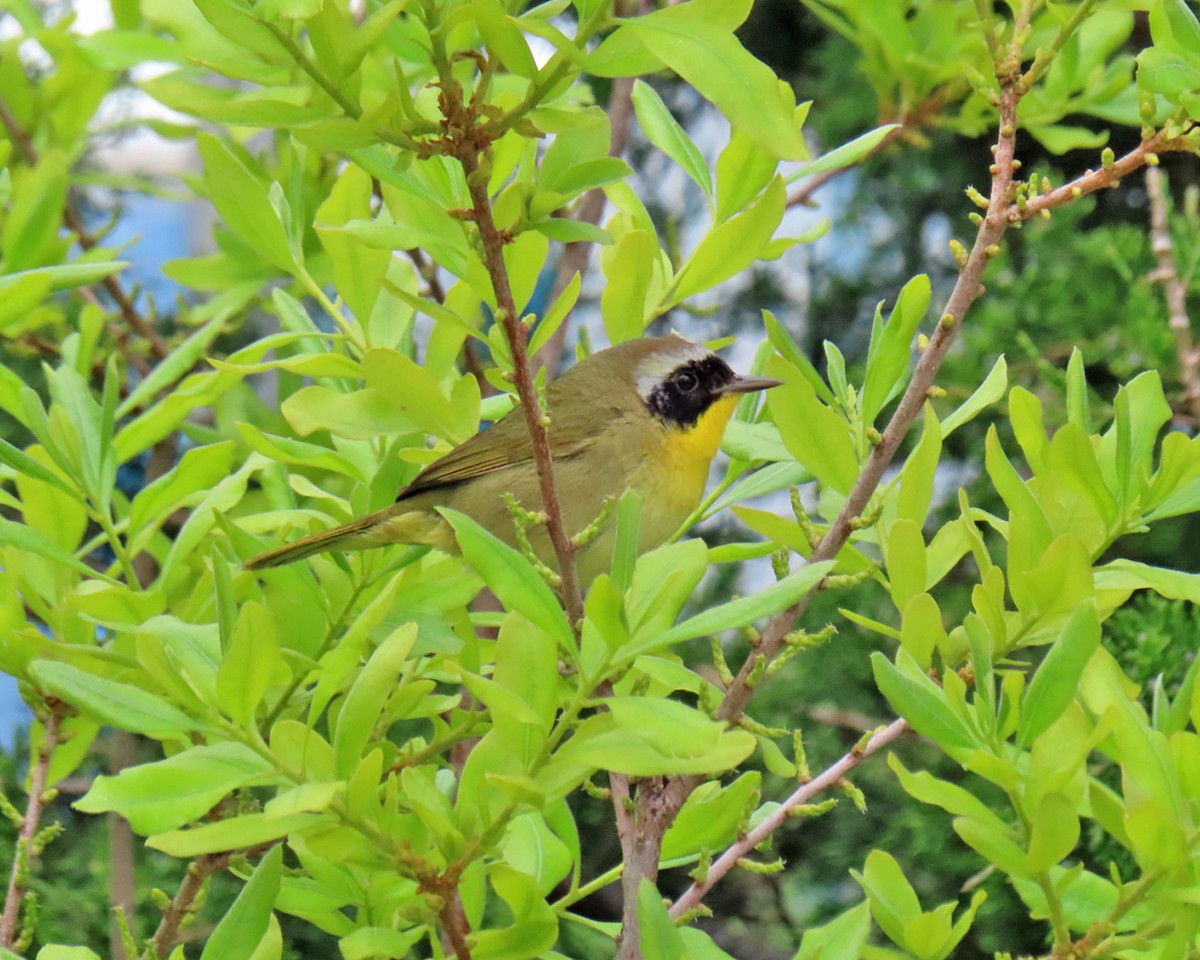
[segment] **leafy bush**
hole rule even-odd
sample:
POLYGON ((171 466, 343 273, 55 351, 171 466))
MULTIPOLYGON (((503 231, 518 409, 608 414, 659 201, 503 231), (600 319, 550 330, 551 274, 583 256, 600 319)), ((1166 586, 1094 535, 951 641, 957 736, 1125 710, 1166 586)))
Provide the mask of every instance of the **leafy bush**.
MULTIPOLYGON (((95 777, 75 811, 119 814, 150 848, 186 867, 173 895, 141 895, 161 911, 154 930, 122 912, 113 953, 174 956, 215 875, 246 881, 208 933, 202 957, 279 957, 306 937, 347 957, 724 956, 719 925, 697 924, 709 890, 737 866, 757 876, 783 867, 754 853, 787 836, 788 821, 827 815, 831 789, 862 808, 850 771, 911 732, 929 744, 888 767, 918 808, 942 809, 976 865, 1008 883, 1053 956, 1185 956, 1196 949, 1194 858, 1200 741, 1195 659, 1181 658, 1143 700, 1158 659, 1135 670, 1100 641, 1110 616, 1118 649, 1128 644, 1130 597, 1145 590, 1176 601, 1200 598, 1197 575, 1118 556, 1129 535, 1200 508, 1200 441, 1164 429, 1173 415, 1159 374, 1123 359, 1102 413, 1077 350, 1063 363, 1061 415, 994 361, 957 397, 934 381, 1012 226, 1051 216, 1046 245, 1074 246, 1056 211, 1174 153, 1195 154, 1200 25, 1182 0, 1152 3, 1149 46, 1133 52, 1128 5, 1017 3, 1011 18, 967 2, 809 4, 858 54, 883 124, 812 160, 802 130, 809 109, 733 36, 750 4, 702 0, 641 12, 597 0, 368 2, 363 11, 338 0, 114 2, 114 28, 83 38, 20 2, 7 8, 20 31, 1 42, 3 329, 14 363, 0 368, 0 405, 14 425, 2 442, 1 663, 34 709, 25 811, 7 810, 17 830, 0 946, 18 956, 39 943, 35 864, 56 831, 40 823, 62 777, 92 771, 104 729, 140 736, 154 756, 95 777), (528 308, 566 245, 598 245, 600 324, 613 344, 711 296, 726 281, 819 235, 777 236, 788 207, 869 154, 920 144, 929 126, 996 139, 988 197, 973 189, 976 235, 952 248, 959 271, 932 321, 930 278, 918 274, 876 311, 861 365, 827 344, 823 372, 771 314, 752 367, 783 384, 740 405, 725 439, 726 473, 693 521, 727 508, 758 537, 712 545, 684 538, 637 557, 640 503, 627 495, 596 519, 615 528, 614 568, 579 589, 561 516, 546 498, 558 573, 463 516, 451 516, 462 557, 400 546, 251 573, 241 563, 295 530, 318 530, 385 506, 424 465, 518 405, 536 439, 553 419, 531 356, 555 357, 584 285, 570 258, 543 310, 528 308), (164 273, 193 292, 165 318, 126 284, 119 250, 75 206, 96 109, 150 61, 172 68, 137 85, 157 101, 204 124, 147 123, 195 145, 203 168, 183 181, 216 215, 214 252, 169 263, 164 273), (807 738, 750 717, 797 665, 842 664, 846 684, 873 684, 897 719, 868 729, 841 759, 819 732, 807 738), (614 150, 613 117, 629 109, 645 135, 703 194, 708 220, 684 245, 661 235, 614 150), (1137 144, 1061 185, 1018 172, 1018 128, 1052 151, 1100 147, 1109 133, 1094 124, 1137 127, 1137 144), (676 74, 730 121, 714 170, 641 74, 676 74), (946 511, 932 509, 947 442, 984 415, 984 493, 959 490, 946 511), (706 573, 769 554, 774 581, 741 597, 694 603, 706 573), (825 658, 833 617, 883 638, 870 656, 825 658), (589 858, 599 810, 616 825, 619 850, 603 865, 589 858), (588 897, 619 885, 618 921, 586 909, 588 897), (593 103, 593 79, 612 78, 609 113, 593 103), (21 58, 31 38, 50 60, 35 70, 21 58), (770 493, 791 501, 782 511, 743 502, 770 493), (136 465, 147 482, 123 487, 117 477, 136 465), (500 609, 472 604, 485 585, 500 609)), ((969 934, 987 892, 925 908, 902 867, 925 844, 872 850, 852 875, 866 898, 802 936, 795 956, 948 957, 969 934)), ((1026 301, 1060 306, 1052 257, 1012 282, 1026 301)), ((1095 333, 1093 311, 1060 317, 1065 342, 1095 333)), ((1143 323, 1147 359, 1171 356, 1163 328, 1143 323)), ((44 947, 44 960, 95 955, 96 944, 44 947)), ((1190 269, 1186 229, 1176 228, 1183 275, 1190 269)))

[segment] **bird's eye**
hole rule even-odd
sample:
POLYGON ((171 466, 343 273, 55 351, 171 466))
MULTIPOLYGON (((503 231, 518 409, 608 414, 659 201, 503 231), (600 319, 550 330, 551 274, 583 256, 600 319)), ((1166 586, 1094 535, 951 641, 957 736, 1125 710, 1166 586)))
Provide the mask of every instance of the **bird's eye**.
POLYGON ((675 384, 682 392, 689 393, 696 389, 698 385, 698 379, 695 374, 688 370, 684 370, 677 373, 673 379, 675 384))

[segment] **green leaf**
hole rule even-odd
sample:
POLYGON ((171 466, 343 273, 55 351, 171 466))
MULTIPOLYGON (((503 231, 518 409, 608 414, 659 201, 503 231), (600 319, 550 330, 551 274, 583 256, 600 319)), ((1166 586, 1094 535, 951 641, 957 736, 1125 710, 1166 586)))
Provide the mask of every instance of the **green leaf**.
POLYGON ((892 131, 900 128, 901 124, 891 123, 875 128, 833 149, 811 162, 803 165, 788 175, 787 182, 792 183, 800 179, 843 169, 861 161, 878 147, 892 131))
POLYGON ((276 771, 273 765, 246 746, 232 741, 192 747, 161 761, 125 768, 115 776, 98 776, 85 796, 73 804, 77 809, 90 813, 115 811, 125 818, 137 833, 147 835, 166 831, 202 817, 233 790, 264 779, 276 771))
POLYGON ((1069 422, 1076 424, 1086 433, 1090 434, 1092 430, 1086 375, 1082 352, 1076 347, 1072 349, 1067 369, 1067 409, 1069 422))
POLYGON ((222 219, 234 234, 266 261, 287 274, 295 274, 299 269, 283 224, 268 196, 267 188, 223 143, 207 133, 197 134, 197 143, 204 166, 206 184, 212 201, 222 219))
POLYGON ((59 491, 78 500, 79 495, 62 476, 34 457, 14 446, 6 440, 0 437, 0 462, 14 469, 17 473, 30 477, 53 487, 59 491))
POLYGON ((1071 853, 1080 837, 1080 824, 1074 803, 1060 792, 1048 792, 1041 798, 1032 820, 1028 854, 1028 867, 1031 872, 1041 872, 1057 864, 1071 853))
POLYGON ((242 605, 228 647, 224 651, 216 679, 216 692, 218 704, 227 716, 246 730, 256 729, 256 713, 275 671, 281 663, 274 613, 263 604, 251 601, 242 605))
POLYGON ((11 171, 14 179, 11 201, 0 235, 0 247, 4 250, 6 273, 17 273, 43 265, 54 256, 54 249, 68 190, 68 161, 62 149, 53 148, 39 151, 37 165, 11 171))
POLYGON ((186 450, 172 469, 142 489, 135 498, 130 508, 129 528, 132 532, 130 548, 135 553, 143 547, 155 530, 174 512, 194 499, 198 498, 230 472, 235 444, 231 441, 221 441, 210 445, 186 450))
POLYGON ((1126 559, 1118 559, 1095 569, 1095 586, 1098 591, 1121 591, 1127 594, 1139 589, 1150 589, 1169 599, 1200 603, 1200 575, 1192 573, 1153 566, 1126 559))
POLYGON ((497 636, 493 680, 495 685, 510 692, 524 708, 527 717, 516 717, 490 702, 492 723, 500 739, 528 766, 539 756, 553 724, 557 706, 558 668, 559 649, 554 637, 515 613, 506 618, 497 636))
POLYGON ((337 777, 344 779, 349 778, 357 767, 367 745, 371 740, 385 703, 395 688, 398 677, 411 653, 418 631, 416 623, 410 623, 394 631, 377 647, 355 679, 338 714, 333 743, 337 777))
MULTIPOLYGON (((378 347, 367 351, 363 358, 363 371, 366 384, 395 406, 397 414, 409 418, 421 429, 456 444, 462 443, 476 432, 478 424, 478 399, 468 403, 464 395, 454 391, 449 399, 429 371, 398 350, 378 347)), ((459 383, 475 383, 475 378, 464 374, 459 383)))
POLYGON ((168 357, 156 363, 149 373, 138 380, 137 384, 116 410, 116 416, 123 417, 145 405, 160 393, 190 372, 207 353, 214 340, 221 334, 228 317, 223 310, 192 334, 174 349, 168 357))
POLYGON ((637 909, 639 944, 638 954, 646 960, 687 960, 689 955, 685 949, 682 937, 670 916, 659 891, 649 879, 643 878, 639 884, 637 909))
POLYGON ((1094 605, 1086 602, 1079 607, 1071 618, 1058 641, 1052 646, 1034 675, 1023 700, 1019 730, 1017 741, 1019 746, 1027 747, 1060 716, 1074 698, 1085 666, 1100 642, 1100 624, 1094 605))
POLYGON ((610 257, 605 261, 604 270, 607 282, 601 294, 601 312, 606 332, 612 345, 642 337, 650 306, 647 302, 654 275, 654 263, 659 253, 657 241, 653 236, 643 230, 630 230, 621 237, 610 257))
POLYGON ((760 619, 771 616, 797 602, 820 583, 833 566, 833 560, 817 563, 809 563, 755 594, 712 607, 663 632, 648 636, 646 631, 635 632, 629 646, 620 651, 624 657, 663 648, 672 644, 741 627, 760 619))
POLYGON ((763 310, 763 318, 769 340, 783 358, 798 370, 809 384, 819 399, 824 403, 831 406, 837 402, 832 391, 817 371, 808 357, 770 311, 763 310))
MULTIPOLYGON (((56 944, 49 944, 39 949, 36 960, 100 960, 99 956, 89 948, 80 946, 71 946, 56 944)), ((25 960, 21 956, 5 948, 0 947, 0 960, 25 960)))
POLYGON ((1164 47, 1183 56, 1200 57, 1200 27, 1195 14, 1184 0, 1161 0, 1151 6, 1150 26, 1155 48, 1164 47))
POLYGON ((205 944, 200 960, 248 960, 267 933, 270 915, 279 891, 282 872, 282 845, 276 844, 262 859, 232 905, 220 920, 205 944))
POLYGON ((897 775, 902 788, 921 803, 934 805, 954 815, 978 822, 1003 833, 1009 830, 1002 820, 982 801, 968 790, 956 784, 935 777, 927 771, 909 772, 894 754, 889 754, 888 764, 897 775))
POLYGON ((372 440, 381 436, 410 433, 424 429, 402 409, 398 408, 391 397, 374 388, 368 387, 348 393, 318 385, 303 387, 290 395, 281 406, 280 411, 296 433, 303 438, 323 430, 351 440, 372 440))
POLYGON ((911 600, 918 595, 923 594, 926 588, 926 547, 919 522, 908 519, 901 519, 892 524, 888 532, 886 558, 890 594, 897 609, 903 611, 911 600))
POLYGON ((385 960, 407 956, 412 947, 427 935, 426 927, 418 927, 405 931, 400 931, 389 928, 364 926, 341 938, 338 943, 343 960, 368 960, 368 958, 381 958, 385 960))
POLYGON ((943 690, 934 683, 904 650, 899 650, 896 661, 904 666, 904 670, 899 669, 878 652, 871 657, 876 684, 892 706, 919 733, 928 737, 948 752, 973 750, 977 745, 971 733, 954 712, 943 690))
POLYGON ((492 863, 488 869, 488 878, 493 889, 504 902, 513 921, 509 927, 480 930, 474 934, 471 952, 472 960, 526 960, 544 955, 558 940, 559 932, 558 918, 533 878, 503 863, 492 863))
POLYGON ((723 222, 746 207, 773 178, 779 165, 778 158, 760 147, 748 135, 734 128, 731 132, 729 144, 723 149, 718 158, 716 168, 717 179, 715 219, 717 223, 723 222))
POLYGON ((551 830, 544 816, 538 812, 518 816, 511 820, 504 840, 501 855, 503 861, 521 873, 534 878, 543 896, 549 895, 559 881, 570 874, 574 861, 571 851, 551 830))
POLYGON ((942 420, 941 429, 943 439, 959 427, 970 421, 985 408, 999 401, 1003 396, 1007 388, 1007 369, 1005 357, 1001 355, 985 379, 963 404, 942 420))
POLYGON ((208 725, 183 713, 171 705, 138 687, 94 675, 69 664, 55 661, 40 660, 30 664, 30 674, 37 684, 84 712, 116 728, 160 739, 179 736, 198 730, 206 729, 208 725))
POLYGON ((747 210, 727 221, 716 225, 707 233, 681 267, 676 277, 676 285, 666 306, 674 305, 698 293, 712 288, 741 272, 759 259, 781 221, 786 207, 786 191, 781 178, 776 177, 770 184, 759 199, 747 210))
POLYGON ((702 10, 693 11, 685 4, 627 20, 621 29, 633 32, 648 50, 720 109, 730 122, 760 145, 783 159, 807 159, 808 151, 794 115, 795 103, 772 70, 749 54, 729 29, 704 18, 702 10))
POLYGON ((1166 804, 1154 799, 1148 799, 1128 804, 1123 822, 1138 864, 1145 871, 1172 870, 1191 863, 1188 838, 1180 824, 1179 813, 1166 804))
POLYGON ((870 932, 869 902, 865 900, 823 925, 806 928, 801 939, 800 947, 793 960, 858 960, 870 932))
POLYGON ((555 754, 555 762, 561 764, 579 764, 640 777, 685 774, 713 774, 734 768, 753 752, 756 742, 752 734, 742 730, 728 731, 696 710, 676 701, 635 697, 607 698, 605 704, 616 698, 619 716, 609 713, 594 716, 580 724, 573 738, 555 754))
POLYGON ((534 356, 548 343, 572 309, 578 299, 582 282, 580 272, 575 272, 570 280, 550 309, 541 317, 530 338, 527 354, 534 356))
POLYGON ((932 500, 935 477, 942 448, 943 431, 930 405, 926 404, 921 438, 915 450, 909 455, 902 468, 897 508, 899 518, 911 520, 919 525, 924 524, 932 500))
POLYGON ((500 61, 509 72, 531 80, 537 72, 537 66, 516 20, 507 15, 499 0, 473 0, 471 7, 473 19, 488 48, 500 61))
POLYGON ((963 841, 996 867, 1015 879, 1027 878, 1031 875, 1028 870, 1026 853, 1009 837, 1009 831, 987 823, 965 817, 958 817, 953 822, 953 828, 963 841))
POLYGON ((145 841, 147 846, 178 858, 189 858, 204 854, 253 848, 322 822, 321 814, 301 813, 286 817, 273 818, 263 813, 246 814, 188 829, 174 830, 152 836, 145 841))
POLYGON ((644 134, 648 140, 678 164, 693 182, 697 184, 711 203, 714 199, 710 172, 700 152, 671 114, 654 88, 639 78, 633 85, 632 101, 644 134))
POLYGON ((783 380, 784 384, 767 392, 767 406, 785 444, 796 460, 809 470, 823 485, 844 494, 850 490, 858 474, 858 460, 849 425, 840 415, 820 401, 808 379, 796 367, 780 358, 772 358, 767 367, 767 374, 783 380))
POLYGON ((346 232, 334 229, 356 219, 369 217, 371 212, 372 186, 370 176, 355 164, 347 164, 323 203, 315 211, 315 229, 330 260, 335 288, 359 322, 365 327, 381 291, 381 281, 387 274, 392 255, 390 251, 370 248, 346 232))
POLYGON ((130 265, 125 261, 78 261, 74 263, 34 268, 23 271, 6 272, 6 276, 0 277, 0 291, 6 298, 15 295, 14 287, 20 287, 32 280, 48 280, 50 292, 91 285, 117 273, 130 265))
POLYGON ((748 771, 726 786, 714 781, 703 784, 691 793, 664 836, 660 859, 665 863, 696 854, 703 850, 721 850, 734 840, 761 787, 761 774, 756 771, 748 771))
POLYGON ((900 643, 922 669, 927 669, 931 666, 933 650, 944 650, 947 636, 942 621, 941 612, 934 598, 929 593, 921 592, 912 596, 902 611, 902 625, 900 635, 900 643))
POLYGON ((528 561, 517 551, 505 544, 466 515, 444 508, 442 513, 453 527, 464 558, 480 575, 506 608, 519 612, 555 639, 561 649, 571 650, 574 646, 574 637, 564 611, 551 590, 528 561))
POLYGON ((563 243, 595 243, 606 246, 615 243, 612 235, 606 230, 589 222, 563 217, 547 217, 530 222, 529 227, 551 239, 563 243))
POLYGON ((914 337, 918 326, 928 309, 931 298, 931 285, 927 275, 921 274, 909 281, 901 291, 886 324, 881 326, 881 313, 877 309, 875 326, 871 339, 861 403, 863 422, 873 425, 882 408, 904 387, 911 366, 914 337))
POLYGON ((882 931, 895 943, 902 948, 915 949, 916 945, 910 946, 905 931, 907 925, 921 915, 920 904, 916 894, 895 859, 884 851, 873 849, 866 859, 862 873, 851 871, 853 877, 863 889, 870 907, 871 915, 882 931))

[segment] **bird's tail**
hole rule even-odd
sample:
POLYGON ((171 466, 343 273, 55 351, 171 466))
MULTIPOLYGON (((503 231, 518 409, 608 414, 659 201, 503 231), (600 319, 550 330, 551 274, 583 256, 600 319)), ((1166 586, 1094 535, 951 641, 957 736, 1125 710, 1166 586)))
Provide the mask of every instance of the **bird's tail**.
POLYGON ((328 550, 355 550, 400 543, 429 545, 448 551, 454 551, 455 543, 451 528, 438 514, 420 508, 399 512, 395 505, 380 511, 333 528, 310 535, 292 543, 266 552, 247 560, 242 566, 248 570, 257 570, 288 564, 328 550))
POLYGON ((331 549, 352 547, 354 538, 368 530, 379 521, 377 517, 369 516, 305 537, 300 540, 260 554, 246 561, 243 565, 246 570, 258 570, 288 564, 331 549))

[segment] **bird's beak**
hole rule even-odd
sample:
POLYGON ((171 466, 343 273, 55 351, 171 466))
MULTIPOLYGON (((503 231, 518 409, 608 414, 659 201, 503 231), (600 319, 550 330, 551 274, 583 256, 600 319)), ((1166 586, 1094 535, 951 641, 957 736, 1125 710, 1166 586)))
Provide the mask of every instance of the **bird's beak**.
POLYGON ((725 385, 721 390, 721 394, 738 394, 759 391, 782 385, 783 381, 770 378, 736 376, 734 380, 725 385))

